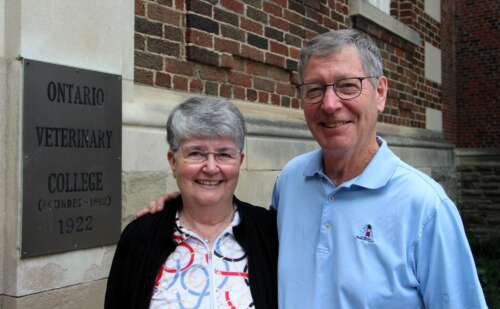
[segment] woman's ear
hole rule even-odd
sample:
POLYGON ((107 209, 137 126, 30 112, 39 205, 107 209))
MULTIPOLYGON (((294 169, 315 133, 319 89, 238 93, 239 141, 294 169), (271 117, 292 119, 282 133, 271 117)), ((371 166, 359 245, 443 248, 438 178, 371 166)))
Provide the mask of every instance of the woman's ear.
POLYGON ((175 153, 173 151, 169 150, 167 154, 167 159, 168 161, 174 177, 176 176, 176 162, 175 153))

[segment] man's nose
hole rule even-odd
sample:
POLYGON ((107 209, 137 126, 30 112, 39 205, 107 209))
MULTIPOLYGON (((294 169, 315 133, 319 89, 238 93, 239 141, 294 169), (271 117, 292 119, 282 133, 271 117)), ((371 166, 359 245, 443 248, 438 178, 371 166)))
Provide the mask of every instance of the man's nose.
POLYGON ((326 87, 321 104, 321 108, 324 112, 328 113, 332 113, 339 109, 342 105, 341 99, 338 96, 335 92, 333 86, 329 85, 330 86, 326 86, 326 87))

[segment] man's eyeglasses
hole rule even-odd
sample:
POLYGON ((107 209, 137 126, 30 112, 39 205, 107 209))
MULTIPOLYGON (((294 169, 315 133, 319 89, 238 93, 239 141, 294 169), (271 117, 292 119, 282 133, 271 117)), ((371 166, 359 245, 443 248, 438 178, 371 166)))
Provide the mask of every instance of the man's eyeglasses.
POLYGON ((347 100, 353 99, 359 96, 362 92, 363 79, 379 78, 375 76, 367 76, 365 77, 355 77, 342 79, 338 80, 331 84, 324 84, 317 82, 310 83, 306 83, 299 85, 300 94, 304 103, 309 104, 315 104, 321 102, 324 96, 327 87, 332 86, 334 92, 340 99, 347 100))
POLYGON ((214 159, 218 164, 225 165, 229 165, 233 164, 237 162, 241 152, 235 149, 226 149, 216 152, 212 152, 197 148, 181 148, 181 154, 184 161, 190 164, 200 164, 208 161, 209 155, 213 155, 214 159))

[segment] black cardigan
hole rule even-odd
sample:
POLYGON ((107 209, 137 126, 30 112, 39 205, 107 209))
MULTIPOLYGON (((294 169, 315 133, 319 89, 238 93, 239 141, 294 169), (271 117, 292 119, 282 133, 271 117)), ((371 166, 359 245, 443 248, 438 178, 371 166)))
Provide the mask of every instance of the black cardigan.
MULTIPOLYGON (((105 300, 105 309, 120 308, 149 308, 155 280, 161 266, 177 246, 172 237, 175 227, 175 217, 177 210, 182 207, 182 201, 180 197, 170 202, 167 202, 163 210, 155 215, 146 215, 135 220, 126 227, 122 234, 116 250, 108 279, 105 300)), ((250 288, 254 303, 256 309, 270 309, 277 308, 277 270, 278 242, 276 222, 276 217, 274 212, 242 202, 234 198, 240 217, 240 223, 232 229, 236 239, 247 254, 250 288)))

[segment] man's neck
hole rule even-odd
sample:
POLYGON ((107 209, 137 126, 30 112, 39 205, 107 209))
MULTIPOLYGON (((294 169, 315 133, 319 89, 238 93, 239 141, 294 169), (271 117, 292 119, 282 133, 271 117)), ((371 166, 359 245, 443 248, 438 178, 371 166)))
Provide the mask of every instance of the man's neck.
POLYGON ((375 141, 363 149, 358 151, 342 152, 323 151, 323 161, 325 173, 336 185, 342 184, 344 182, 352 179, 360 175, 368 165, 380 147, 375 139, 375 141))

